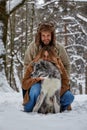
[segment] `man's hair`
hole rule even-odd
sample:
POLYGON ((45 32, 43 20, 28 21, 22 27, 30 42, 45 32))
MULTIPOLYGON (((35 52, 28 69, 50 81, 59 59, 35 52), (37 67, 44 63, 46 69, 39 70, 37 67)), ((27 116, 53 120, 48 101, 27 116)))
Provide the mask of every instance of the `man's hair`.
POLYGON ((55 28, 53 23, 51 22, 42 22, 44 23, 40 23, 38 26, 37 33, 36 32, 35 42, 37 46, 38 44, 38 46, 42 44, 43 47, 43 44, 41 40, 41 32, 43 31, 47 31, 51 32, 51 39, 50 46, 53 46, 55 43, 55 28))

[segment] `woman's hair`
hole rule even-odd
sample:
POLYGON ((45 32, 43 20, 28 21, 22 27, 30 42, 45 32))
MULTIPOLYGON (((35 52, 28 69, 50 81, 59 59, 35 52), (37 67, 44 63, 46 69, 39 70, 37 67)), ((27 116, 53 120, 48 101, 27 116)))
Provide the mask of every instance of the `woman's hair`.
POLYGON ((49 53, 50 57, 56 57, 56 53, 54 51, 53 47, 47 46, 45 46, 41 49, 40 56, 43 57, 45 51, 47 51, 49 53))
POLYGON ((40 23, 38 27, 37 32, 35 38, 35 42, 37 46, 38 44, 38 46, 42 44, 41 41, 41 32, 43 31, 47 31, 51 32, 51 35, 52 39, 50 43, 50 47, 51 46, 55 44, 55 28, 53 23, 51 22, 42 22, 44 23, 40 23))

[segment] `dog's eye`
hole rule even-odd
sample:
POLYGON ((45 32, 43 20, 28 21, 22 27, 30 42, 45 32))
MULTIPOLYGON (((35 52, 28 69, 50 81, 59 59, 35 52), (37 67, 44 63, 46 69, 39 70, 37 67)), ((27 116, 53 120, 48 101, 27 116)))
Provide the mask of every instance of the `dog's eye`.
POLYGON ((36 71, 38 71, 38 68, 36 68, 36 71))

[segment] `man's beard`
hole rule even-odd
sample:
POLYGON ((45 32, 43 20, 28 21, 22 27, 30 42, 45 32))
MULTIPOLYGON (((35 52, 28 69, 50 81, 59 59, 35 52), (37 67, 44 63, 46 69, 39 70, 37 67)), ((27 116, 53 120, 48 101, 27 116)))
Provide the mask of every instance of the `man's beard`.
POLYGON ((47 46, 52 46, 53 45, 52 40, 48 43, 50 44, 44 44, 44 42, 40 41, 42 42, 40 42, 42 47, 47 46))

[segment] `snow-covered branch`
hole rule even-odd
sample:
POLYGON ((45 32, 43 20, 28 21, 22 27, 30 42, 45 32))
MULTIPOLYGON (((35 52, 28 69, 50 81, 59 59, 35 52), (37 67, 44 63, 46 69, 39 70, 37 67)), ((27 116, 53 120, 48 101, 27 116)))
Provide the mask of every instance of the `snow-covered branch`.
MULTIPOLYGON (((73 17, 67 16, 69 17, 63 17, 62 19, 66 21, 66 20, 70 20, 73 21, 80 26, 81 29, 84 34, 87 35, 86 31, 84 29, 81 24, 80 24, 78 20, 77 20, 73 17)), ((82 21, 83 17, 80 16, 82 15, 77 15, 82 21)), ((84 18, 85 22, 87 21, 86 17, 85 20, 84 18)))
POLYGON ((77 17, 81 19, 82 21, 87 22, 87 18, 86 18, 83 16, 79 14, 77 14, 77 17))
POLYGON ((22 5, 23 5, 23 3, 27 0, 8 0, 7 3, 6 10, 7 8, 7 13, 10 14, 14 11, 19 7, 22 5))
POLYGON ((86 51, 87 50, 87 46, 86 46, 79 44, 75 44, 71 45, 65 46, 66 49, 73 47, 71 46, 76 47, 81 47, 86 51))

